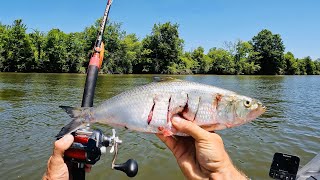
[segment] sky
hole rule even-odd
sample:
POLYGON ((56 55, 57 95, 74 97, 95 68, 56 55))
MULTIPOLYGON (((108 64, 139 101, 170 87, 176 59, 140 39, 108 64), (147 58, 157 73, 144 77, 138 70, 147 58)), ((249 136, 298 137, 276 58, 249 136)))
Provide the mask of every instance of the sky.
MULTIPOLYGON (((280 34, 284 43, 286 50, 291 52, 298 58, 310 56, 314 59, 320 58, 320 0, 270 0, 266 1, 252 0, 198 0, 194 1, 190 0, 114 0, 109 15, 110 21, 122 23, 122 29, 129 33, 135 33, 141 39, 150 34, 155 23, 164 23, 168 21, 179 24, 179 32, 182 39, 184 39, 184 48, 187 52, 193 50, 200 46, 204 47, 206 51, 213 47, 219 47, 224 48, 224 43, 229 41, 234 42, 237 40, 249 41, 263 29, 267 29, 271 31, 275 34, 280 34)), ((92 25, 98 18, 102 17, 106 4, 107 0, 15 0, 11 1, 7 0, 0 0, 0 22, 10 26, 15 19, 22 19, 27 26, 30 33, 34 29, 46 32, 53 28, 58 28, 66 33, 83 31, 85 27, 92 25)))

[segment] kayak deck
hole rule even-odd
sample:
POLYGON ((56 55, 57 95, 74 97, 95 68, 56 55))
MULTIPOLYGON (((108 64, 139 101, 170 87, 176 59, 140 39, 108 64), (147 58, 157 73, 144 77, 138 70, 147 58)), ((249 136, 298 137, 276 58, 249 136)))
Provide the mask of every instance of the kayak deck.
POLYGON ((303 167, 298 171, 297 176, 297 180, 320 180, 320 153, 315 157, 303 167))

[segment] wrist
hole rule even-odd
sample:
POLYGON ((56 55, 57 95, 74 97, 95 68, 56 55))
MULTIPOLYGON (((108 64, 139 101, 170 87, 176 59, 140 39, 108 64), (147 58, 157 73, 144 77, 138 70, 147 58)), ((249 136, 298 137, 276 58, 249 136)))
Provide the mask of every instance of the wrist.
POLYGON ((235 179, 240 180, 248 180, 249 178, 238 170, 236 168, 232 163, 230 160, 229 163, 225 166, 221 168, 215 172, 211 173, 209 179, 216 180, 222 179, 223 180, 231 180, 235 179))

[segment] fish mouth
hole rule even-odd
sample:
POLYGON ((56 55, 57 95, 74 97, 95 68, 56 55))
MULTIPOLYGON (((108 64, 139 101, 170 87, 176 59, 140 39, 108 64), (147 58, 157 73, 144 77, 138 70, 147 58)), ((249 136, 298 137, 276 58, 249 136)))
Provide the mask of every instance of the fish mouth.
POLYGON ((262 111, 262 114, 266 111, 267 107, 260 102, 258 100, 257 105, 258 103, 258 108, 256 109, 260 109, 258 110, 262 111))
POLYGON ((258 101, 258 103, 257 101, 258 106, 257 108, 253 110, 248 114, 246 119, 248 120, 246 121, 251 121, 255 119, 261 115, 266 112, 267 107, 262 104, 262 103, 258 101))

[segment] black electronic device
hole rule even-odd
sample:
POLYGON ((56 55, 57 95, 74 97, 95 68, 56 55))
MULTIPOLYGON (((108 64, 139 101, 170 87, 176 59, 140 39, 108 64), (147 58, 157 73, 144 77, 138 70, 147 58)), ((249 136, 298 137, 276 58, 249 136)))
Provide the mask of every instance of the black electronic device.
POLYGON ((296 156, 285 154, 279 153, 275 153, 273 159, 269 173, 269 176, 274 179, 285 180, 295 180, 298 171, 300 160, 300 158, 296 156))

